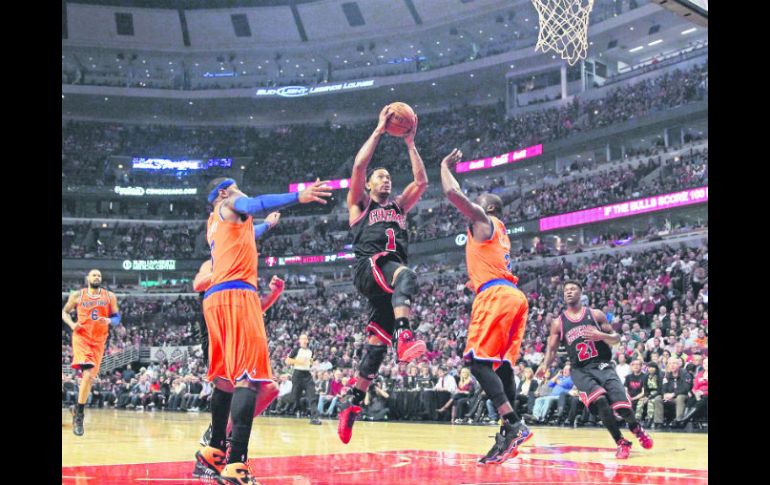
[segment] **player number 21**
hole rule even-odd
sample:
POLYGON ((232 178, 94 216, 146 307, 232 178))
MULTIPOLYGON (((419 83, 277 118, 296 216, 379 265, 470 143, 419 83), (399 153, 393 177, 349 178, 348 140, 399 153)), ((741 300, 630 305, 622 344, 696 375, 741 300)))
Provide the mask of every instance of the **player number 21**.
POLYGON ((395 234, 393 229, 392 228, 388 228, 387 230, 386 228, 386 234, 388 238, 388 241, 386 245, 386 250, 389 251, 395 251, 396 249, 395 238, 395 234))
POLYGON ((582 343, 578 343, 576 347, 578 351, 578 357, 581 362, 588 359, 593 358, 598 356, 598 352, 593 341, 587 341, 582 343))

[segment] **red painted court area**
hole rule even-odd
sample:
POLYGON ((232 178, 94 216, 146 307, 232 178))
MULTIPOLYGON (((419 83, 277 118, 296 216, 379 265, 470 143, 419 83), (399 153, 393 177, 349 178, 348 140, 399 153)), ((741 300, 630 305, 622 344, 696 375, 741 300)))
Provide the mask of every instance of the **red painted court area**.
MULTIPOLYGON (((599 455, 596 462, 584 462, 528 458, 526 452, 500 466, 477 466, 477 455, 448 452, 418 451, 409 450, 381 452, 258 458, 249 460, 255 477, 263 485, 404 485, 409 484, 432 485, 466 485, 539 484, 546 485, 569 484, 665 484, 670 485, 707 484, 707 471, 632 465, 611 459, 614 448, 593 448, 599 455)), ((62 471, 64 485, 107 485, 132 483, 181 484, 210 483, 191 477, 193 460, 185 462, 176 462, 97 466, 64 467, 62 471)), ((564 447, 541 447, 527 451, 542 453, 564 453, 564 447)))

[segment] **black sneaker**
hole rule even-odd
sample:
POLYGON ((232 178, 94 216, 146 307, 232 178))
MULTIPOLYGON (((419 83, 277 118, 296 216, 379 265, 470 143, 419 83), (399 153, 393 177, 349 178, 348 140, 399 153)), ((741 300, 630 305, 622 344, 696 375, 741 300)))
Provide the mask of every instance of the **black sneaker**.
POLYGON ((313 417, 310 421, 310 424, 316 425, 320 425, 322 424, 321 420, 317 417, 313 417))
POLYGON ((209 424, 209 426, 205 431, 201 437, 199 442, 203 447, 209 446, 212 434, 212 424, 209 424))
POLYGON ((495 443, 486 456, 482 457, 478 462, 480 465, 495 464, 500 464, 518 455, 518 446, 529 440, 532 436, 532 432, 523 424, 519 422, 512 425, 504 422, 499 433, 495 434, 495 443))
POLYGON ((77 413, 74 406, 70 408, 73 418, 73 433, 77 436, 83 436, 84 432, 84 415, 77 413))

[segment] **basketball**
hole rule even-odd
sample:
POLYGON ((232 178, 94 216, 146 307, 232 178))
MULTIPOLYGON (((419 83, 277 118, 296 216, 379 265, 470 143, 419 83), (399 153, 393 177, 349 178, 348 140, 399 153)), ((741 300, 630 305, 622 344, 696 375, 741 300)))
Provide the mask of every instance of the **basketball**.
POLYGON ((398 137, 402 137, 413 128, 415 121, 415 112, 408 104, 401 102, 395 102, 390 105, 394 112, 388 121, 385 128, 388 134, 398 137))

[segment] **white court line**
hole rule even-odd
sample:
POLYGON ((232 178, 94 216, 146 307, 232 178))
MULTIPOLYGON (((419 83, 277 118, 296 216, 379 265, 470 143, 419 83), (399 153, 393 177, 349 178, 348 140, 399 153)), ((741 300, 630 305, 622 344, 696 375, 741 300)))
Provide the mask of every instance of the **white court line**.
POLYGON ((335 474, 345 475, 346 474, 368 473, 382 471, 378 469, 370 469, 368 470, 360 470, 344 472, 336 472, 335 474))

